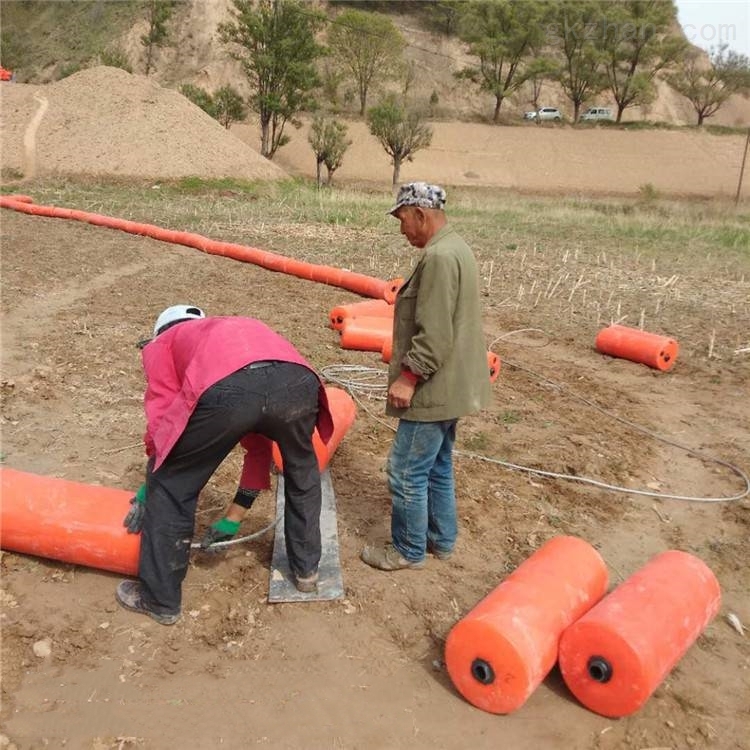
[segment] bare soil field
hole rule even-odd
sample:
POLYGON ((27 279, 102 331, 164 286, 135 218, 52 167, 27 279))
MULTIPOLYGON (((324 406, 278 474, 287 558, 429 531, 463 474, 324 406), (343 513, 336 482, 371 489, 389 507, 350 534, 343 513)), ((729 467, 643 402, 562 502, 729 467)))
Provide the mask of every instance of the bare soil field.
MULTIPOLYGON (((453 561, 430 559, 424 571, 376 572, 358 560, 363 543, 387 536, 390 504, 383 469, 392 433, 381 402, 361 396, 358 418, 331 461, 346 598, 329 603, 267 604, 272 535, 216 555, 194 554, 184 590, 184 618, 171 628, 119 608, 113 597, 118 575, 13 553, 2 552, 2 745, 20 750, 59 748, 98 750, 197 748, 494 748, 590 750, 714 748, 747 749, 750 644, 725 619, 730 612, 750 624, 747 578, 748 500, 702 503, 616 493, 569 481, 545 479, 463 455, 456 458, 460 537, 453 561), (615 721, 593 714, 576 702, 555 670, 521 709, 508 717, 483 713, 460 698, 442 663, 444 642, 451 627, 545 540, 569 533, 591 542, 606 559, 614 587, 661 550, 680 549, 697 555, 713 569, 723 587, 722 611, 638 714, 615 721), (50 655, 36 656, 33 646, 46 640, 50 655)), ((741 218, 701 222, 704 206, 642 208, 603 200, 575 208, 550 198, 522 204, 502 190, 450 191, 451 216, 477 252, 485 290, 485 335, 504 363, 490 410, 460 423, 458 448, 466 453, 653 492, 702 497, 728 497, 743 492, 743 482, 725 467, 693 456, 612 418, 611 414, 747 470, 750 442, 748 341, 750 264, 741 218), (646 324, 676 337, 683 347, 674 369, 665 374, 593 351, 595 331, 615 318, 636 326, 645 311, 646 324)), ((251 314, 277 327, 320 369, 337 363, 382 366, 373 354, 342 351, 326 322, 329 308, 358 298, 348 292, 177 246, 70 221, 29 217, 2 210, 2 449, 4 466, 112 487, 136 488, 144 475, 142 378, 136 341, 149 333, 155 315, 168 304, 189 300, 213 314, 251 314)), ((320 194, 284 184, 249 194, 211 189, 194 193, 37 183, 23 186, 38 202, 64 204, 196 232, 387 278, 408 272, 413 256, 386 213, 388 190, 320 194)), ((218 516, 236 486, 241 457, 232 454, 201 495, 198 534, 218 516)), ((274 519, 271 492, 263 494, 242 528, 249 534, 274 519)))

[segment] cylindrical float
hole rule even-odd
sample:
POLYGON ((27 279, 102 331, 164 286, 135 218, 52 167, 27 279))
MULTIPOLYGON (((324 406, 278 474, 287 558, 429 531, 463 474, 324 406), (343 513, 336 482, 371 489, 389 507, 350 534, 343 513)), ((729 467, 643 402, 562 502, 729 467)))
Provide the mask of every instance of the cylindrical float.
POLYGON ((390 363, 392 357, 393 341, 392 336, 386 339, 383 343, 381 347, 381 360, 386 363, 390 363))
POLYGON ((524 562, 460 621, 453 628, 448 635, 445 653, 447 669, 455 687, 473 705, 491 713, 506 714, 520 708, 556 663, 560 635, 562 631, 583 614, 605 594, 609 582, 606 565, 596 550, 581 538, 558 536, 548 541, 524 562))
POLYGON ((331 309, 329 316, 330 326, 336 330, 341 330, 344 326, 346 319, 365 316, 370 317, 385 317, 393 319, 394 306, 383 299, 373 299, 347 304, 339 305, 331 309))
POLYGON ((340 332, 340 348, 367 351, 381 352, 384 342, 392 336, 393 323, 392 319, 384 317, 363 316, 355 318, 347 318, 340 332))
POLYGON ((499 375, 501 367, 500 356, 488 349, 487 356, 487 360, 489 371, 489 378, 491 383, 494 383, 497 379, 499 375))
POLYGON ((719 610, 721 597, 720 587, 712 571, 698 558, 680 551, 669 551, 658 555, 618 587, 563 633, 560 643, 560 668, 566 684, 580 702, 592 711, 608 717, 622 717, 633 713, 642 706, 719 610))
POLYGON ((627 359, 663 371, 669 370, 674 364, 679 350, 679 345, 674 339, 625 326, 615 324, 601 330, 596 336, 595 347, 597 351, 615 357, 627 359))
POLYGON ((129 534, 123 525, 134 492, 32 474, 4 467, 0 469, 2 488, 2 502, 0 506, 0 545, 3 549, 111 571, 128 575, 137 575, 140 545, 140 534, 129 534))
MULTIPOLYGON (((333 433, 327 444, 323 443, 316 429, 313 435, 313 444, 321 472, 326 468, 338 446, 354 421, 356 413, 356 405, 349 393, 342 389, 327 385, 326 390, 329 407, 333 423, 333 433)), ((279 470, 283 470, 283 463, 278 445, 274 443, 272 449, 272 453, 274 464, 279 470)))

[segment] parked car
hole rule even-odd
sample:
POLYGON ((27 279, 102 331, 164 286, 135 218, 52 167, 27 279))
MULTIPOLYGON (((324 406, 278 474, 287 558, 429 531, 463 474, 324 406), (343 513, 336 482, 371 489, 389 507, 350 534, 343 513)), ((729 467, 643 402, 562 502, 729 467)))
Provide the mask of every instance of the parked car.
POLYGON ((559 109, 551 107, 543 107, 536 111, 532 111, 524 113, 524 119, 530 120, 549 121, 562 121, 562 115, 559 109))
POLYGON ((603 107, 590 107, 579 117, 583 121, 614 121, 614 117, 611 109, 603 107))

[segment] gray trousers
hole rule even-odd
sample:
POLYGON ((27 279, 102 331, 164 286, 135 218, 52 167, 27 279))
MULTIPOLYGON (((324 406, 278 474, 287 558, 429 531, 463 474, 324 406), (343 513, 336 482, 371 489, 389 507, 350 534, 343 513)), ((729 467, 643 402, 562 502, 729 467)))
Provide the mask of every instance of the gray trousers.
POLYGON ((243 436, 249 433, 261 434, 278 443, 283 461, 285 496, 285 525, 287 556, 293 572, 299 576, 306 576, 317 570, 321 552, 320 525, 321 497, 320 473, 312 439, 318 412, 319 379, 312 371, 301 365, 274 361, 250 365, 224 378, 203 393, 182 435, 158 470, 153 472, 153 459, 149 461, 147 471, 147 496, 142 532, 139 566, 139 576, 143 585, 142 595, 146 605, 161 613, 178 613, 181 607, 181 586, 187 571, 199 493, 224 459, 243 436))

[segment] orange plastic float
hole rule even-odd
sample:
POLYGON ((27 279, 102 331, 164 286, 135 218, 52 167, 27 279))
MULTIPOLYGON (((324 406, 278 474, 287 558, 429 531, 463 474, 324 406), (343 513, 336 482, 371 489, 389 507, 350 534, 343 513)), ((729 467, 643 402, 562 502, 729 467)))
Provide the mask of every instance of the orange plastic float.
POLYGON ((384 341, 381 347, 381 361, 386 363, 390 363, 392 357, 393 341, 391 336, 384 341))
POLYGON ((450 630, 446 643, 445 658, 448 672, 454 685, 464 698, 475 706, 491 713, 506 714, 520 708, 553 667, 557 658, 559 638, 564 629, 581 616, 605 594, 609 582, 605 564, 596 550, 581 538, 560 535, 547 542, 524 562, 450 630))
POLYGON ((0 468, 0 477, 2 485, 2 503, 0 507, 0 545, 3 549, 111 571, 128 575, 137 575, 141 535, 128 533, 123 524, 134 492, 37 475, 8 468, 0 468))
POLYGON ((354 303, 338 305, 330 310, 329 319, 331 327, 336 330, 342 330, 347 319, 365 316, 372 317, 387 317, 393 320, 394 306, 383 299, 373 299, 354 303))
POLYGON ((194 248, 207 253, 219 255, 254 264, 268 269, 335 286, 366 296, 393 302, 403 282, 402 278, 383 280, 353 272, 291 259, 256 248, 230 243, 217 241, 192 233, 174 231, 153 225, 83 211, 34 204, 29 196, 0 195, 0 207, 33 215, 81 221, 194 248))
POLYGON ((383 346, 386 341, 392 338, 393 320, 387 317, 362 316, 354 318, 346 318, 340 333, 340 346, 344 349, 348 349, 377 352, 382 353, 383 346))
MULTIPOLYGON (((354 400, 345 390, 327 385, 326 390, 333 426, 333 433, 327 444, 323 443, 316 429, 313 435, 313 444, 321 472, 326 468, 337 448, 353 423, 356 415, 356 406, 354 400)), ((283 469, 283 464, 278 446, 274 442, 272 452, 274 464, 279 470, 283 469)))
POLYGON ((678 343, 673 339, 625 326, 615 324, 599 331, 595 340, 595 348, 601 353, 643 364, 662 371, 668 370, 674 365, 679 349, 678 343))
POLYGON ((490 383, 494 383, 497 379, 499 375, 501 367, 501 361, 499 355, 492 351, 488 350, 487 355, 487 359, 489 370, 490 383))
POLYGON ((713 573, 700 559, 680 551, 669 551, 658 555, 613 591, 566 631, 561 638, 559 658, 561 671, 566 684, 581 703, 594 712, 610 717, 622 717, 633 713, 641 707, 718 612, 721 599, 720 587, 713 573))

